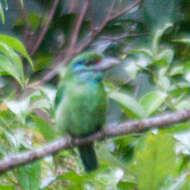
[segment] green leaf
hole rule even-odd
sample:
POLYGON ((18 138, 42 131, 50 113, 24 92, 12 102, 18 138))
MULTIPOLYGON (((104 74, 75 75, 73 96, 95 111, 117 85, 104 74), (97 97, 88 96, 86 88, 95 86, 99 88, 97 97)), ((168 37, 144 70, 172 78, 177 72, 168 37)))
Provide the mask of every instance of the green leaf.
POLYGON ((188 34, 183 34, 182 36, 177 38, 171 41, 178 43, 187 44, 185 45, 190 45, 190 35, 188 34))
POLYGON ((45 21, 40 19, 41 18, 40 13, 31 12, 33 13, 28 13, 27 17, 30 27, 33 31, 37 29, 39 26, 39 25, 43 24, 42 25, 44 24, 40 22, 45 21))
POLYGON ((123 109, 126 114, 130 114, 137 117, 137 118, 141 118, 145 115, 143 107, 132 97, 126 94, 127 93, 117 92, 111 92, 113 93, 109 94, 110 98, 111 98, 117 102, 121 105, 123 109))
POLYGON ((185 99, 181 101, 176 105, 175 106, 176 109, 179 110, 189 109, 190 107, 190 98, 186 98, 188 99, 185 99))
POLYGON ((128 51, 129 55, 131 53, 142 53, 146 55, 151 58, 153 57, 152 51, 150 49, 144 48, 141 48, 137 49, 132 49, 128 51))
POLYGON ((22 87, 24 86, 23 75, 20 75, 20 73, 14 65, 9 59, 2 55, 0 55, 0 73, 2 74, 6 74, 10 75, 17 80, 22 87))
POLYGON ((1 22, 4 24, 5 23, 5 19, 3 7, 1 1, 0 3, 0 12, 1 22))
POLYGON ((182 188, 185 183, 186 174, 181 174, 183 175, 178 176, 174 179, 171 178, 167 179, 166 183, 163 185, 162 189, 165 190, 188 190, 189 188, 188 189, 184 189, 182 188))
POLYGON ((68 182, 69 186, 68 188, 69 190, 73 189, 77 189, 81 190, 84 189, 84 182, 85 178, 82 176, 78 174, 74 171, 68 171, 70 172, 66 172, 58 176, 57 179, 63 180, 69 182, 69 184, 68 182))
POLYGON ((101 187, 102 188, 93 188, 96 189, 106 189, 108 190, 108 189, 112 190, 111 189, 115 190, 117 189, 117 185, 119 181, 120 181, 123 176, 124 172, 120 168, 116 168, 108 167, 109 168, 105 169, 100 173, 95 176, 94 181, 96 185, 96 183, 98 184, 102 184, 101 187))
POLYGON ((188 62, 183 63, 183 72, 186 73, 190 72, 190 61, 186 61, 188 62))
POLYGON ((108 145, 106 146, 105 144, 101 144, 101 147, 100 145, 97 151, 98 158, 100 159, 100 165, 101 167, 101 162, 108 167, 113 167, 117 166, 121 168, 126 172, 127 172, 128 180, 130 179, 134 181, 135 181, 134 177, 134 173, 131 170, 128 165, 123 162, 113 155, 108 149, 108 145))
POLYGON ((190 186, 190 173, 186 173, 188 174, 182 176, 182 177, 179 178, 182 180, 179 181, 178 179, 179 182, 177 183, 181 184, 179 183, 183 184, 183 188, 182 186, 181 190, 188 190, 190 186))
POLYGON ((190 126, 190 122, 188 121, 180 123, 177 124, 174 124, 170 126, 169 126, 166 128, 159 129, 161 130, 168 133, 180 133, 185 131, 189 131, 190 126))
POLYGON ((174 76, 183 74, 183 65, 177 65, 173 67, 172 66, 170 73, 169 74, 170 76, 174 76))
POLYGON ((183 66, 183 71, 184 77, 189 83, 190 81, 190 61, 188 61, 184 63, 183 66))
POLYGON ((166 74, 168 67, 162 67, 162 69, 161 67, 157 73, 159 75, 157 76, 158 78, 156 82, 157 84, 158 86, 159 84, 160 88, 167 92, 170 86, 170 79, 166 74))
POLYGON ((174 141, 173 137, 171 135, 163 133, 162 133, 155 135, 153 134, 149 135, 145 138, 143 146, 141 146, 141 150, 137 151, 136 154, 136 162, 137 166, 136 167, 137 171, 138 189, 141 190, 156 190, 161 189, 161 186, 166 178, 170 176, 174 170, 175 162, 174 141))
POLYGON ((15 188, 15 186, 13 185, 4 185, 0 184, 0 189, 3 190, 14 190, 15 188))
POLYGON ((125 70, 129 76, 130 78, 134 80, 135 79, 137 74, 140 69, 133 60, 130 60, 126 63, 128 63, 125 68, 125 70))
POLYGON ((7 44, 0 42, 0 52, 1 52, 7 56, 12 62, 14 67, 15 67, 15 69, 19 74, 20 77, 23 82, 24 80, 24 76, 22 62, 20 58, 11 47, 7 46, 7 44))
POLYGON ((4 2, 5 11, 6 10, 8 10, 8 0, 3 0, 4 2))
POLYGON ((24 8, 24 1, 23 0, 19 0, 22 8, 24 8))
POLYGON ((166 93, 164 93, 160 91, 153 91, 149 92, 142 97, 141 96, 140 103, 144 109, 146 113, 146 116, 150 116, 152 113, 156 112, 156 111, 164 102, 167 96, 166 93))
POLYGON ((21 41, 14 37, 2 34, 0 34, 0 41, 7 44, 9 46, 18 52, 22 55, 27 59, 31 66, 32 68, 33 66, 32 61, 27 52, 24 46, 21 41))
POLYGON ((22 186, 23 190, 38 190, 40 187, 40 175, 41 171, 40 162, 38 161, 22 166, 21 167, 17 169, 17 177, 18 183, 22 186))
POLYGON ((156 29, 153 33, 153 39, 152 43, 153 53, 154 56, 157 56, 159 43, 161 39, 162 36, 167 29, 173 26, 173 24, 169 22, 165 23, 162 27, 161 25, 160 28, 156 28, 156 29))
POLYGON ((49 126, 47 122, 40 118, 35 116, 32 116, 33 120, 34 119, 36 126, 40 131, 44 137, 47 141, 53 140, 55 137, 55 132, 52 127, 53 126, 49 126))
POLYGON ((33 61, 35 62, 34 67, 34 71, 42 70, 43 69, 47 68, 52 61, 53 60, 53 56, 47 52, 43 52, 45 53, 39 53, 33 57, 33 61))
POLYGON ((165 49, 158 53, 160 54, 157 55, 157 59, 160 60, 164 61, 165 64, 168 64, 172 62, 174 57, 174 50, 169 48, 165 49))
POLYGON ((136 187, 137 186, 136 183, 134 183, 126 181, 120 181, 117 186, 119 190, 134 190, 136 187))
POLYGON ((138 72, 142 70, 142 69, 146 69, 152 62, 152 60, 150 56, 141 51, 143 49, 137 49, 139 50, 135 50, 134 51, 132 56, 131 57, 127 57, 125 61, 125 65, 124 69, 127 73, 127 76, 130 76, 131 79, 135 79, 138 72), (136 51, 135 55, 134 53, 136 51))

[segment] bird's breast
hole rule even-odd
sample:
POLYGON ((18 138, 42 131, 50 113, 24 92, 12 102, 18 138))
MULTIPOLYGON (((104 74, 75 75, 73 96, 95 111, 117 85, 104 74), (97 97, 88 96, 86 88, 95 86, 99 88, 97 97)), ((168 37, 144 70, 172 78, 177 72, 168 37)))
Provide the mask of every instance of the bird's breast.
POLYGON ((86 135, 95 131, 102 126, 103 126, 105 120, 106 108, 106 94, 104 88, 102 84, 94 81, 88 81, 84 82, 78 81, 74 81, 76 82, 71 82, 67 85, 64 98, 59 107, 59 114, 62 119, 61 126, 63 128, 67 130, 71 135, 76 136, 82 136, 86 135))

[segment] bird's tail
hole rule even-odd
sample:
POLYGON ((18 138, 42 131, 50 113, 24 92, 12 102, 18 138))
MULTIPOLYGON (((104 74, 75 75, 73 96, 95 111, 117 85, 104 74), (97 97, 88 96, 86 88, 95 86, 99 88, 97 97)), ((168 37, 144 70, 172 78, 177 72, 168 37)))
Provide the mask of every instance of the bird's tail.
POLYGON ((86 172, 89 172, 94 170, 97 169, 98 165, 98 160, 97 162, 96 154, 94 148, 93 143, 91 143, 87 144, 78 146, 78 148, 82 162, 85 168, 86 172))

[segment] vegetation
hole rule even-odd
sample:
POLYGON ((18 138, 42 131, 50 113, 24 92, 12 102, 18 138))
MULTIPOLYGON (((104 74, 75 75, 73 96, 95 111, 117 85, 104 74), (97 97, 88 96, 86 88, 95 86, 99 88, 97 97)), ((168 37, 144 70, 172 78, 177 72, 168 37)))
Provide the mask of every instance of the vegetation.
MULTIPOLYGON (((112 0, 108 1, 88 0, 29 0, 25 1, 21 0, 14 1, 0 0, 0 9, 1 24, 0 33, 0 157, 5 158, 11 154, 34 149, 56 139, 61 135, 54 127, 54 99, 59 79, 64 76, 65 66, 71 58, 77 54, 86 50, 95 50, 120 59, 121 63, 108 71, 105 77, 104 84, 109 97, 109 109, 107 117, 107 125, 117 124, 124 121, 142 119, 161 114, 190 109, 190 32, 189 28, 190 22, 189 12, 190 8, 190 2, 183 0, 112 0)), ((162 128, 148 130, 142 133, 135 132, 125 135, 96 142, 96 149, 100 166, 98 170, 89 174, 84 172, 77 150, 73 149, 62 150, 41 160, 26 164, 2 174, 0 178, 0 190, 26 190, 97 189, 130 190, 190 190, 190 122, 187 120, 167 126, 169 122, 162 128)))

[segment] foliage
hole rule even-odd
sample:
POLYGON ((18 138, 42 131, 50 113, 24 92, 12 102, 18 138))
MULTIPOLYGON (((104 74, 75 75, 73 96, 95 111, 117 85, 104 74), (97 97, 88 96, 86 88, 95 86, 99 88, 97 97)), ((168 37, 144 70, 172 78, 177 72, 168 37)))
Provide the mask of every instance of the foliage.
MULTIPOLYGON (((190 108, 190 33, 189 29, 190 21, 189 13, 190 9, 190 3, 184 0, 143 0, 131 10, 122 12, 123 8, 128 7, 134 2, 129 0, 101 1, 94 0, 90 1, 81 24, 78 19, 86 1, 60 0, 58 4, 54 1, 41 0, 11 1, 1 0, 0 5, 1 28, 0 33, 0 119, 0 154, 2 158, 10 154, 25 150, 30 150, 51 141, 61 135, 54 127, 54 99, 59 78, 63 76, 65 69, 64 65, 53 76, 48 71, 55 71, 60 61, 66 62, 76 54, 86 49, 101 51, 106 55, 116 57, 121 60, 121 64, 115 67, 106 73, 104 82, 109 98, 108 123, 144 118, 168 111, 174 111, 190 108), (77 22, 80 29, 75 28, 77 22), (52 10, 55 4, 56 9, 52 10)), ((17 189, 22 190, 84 189, 143 190, 186 190, 190 188, 190 164, 189 121, 162 129, 156 129, 139 134, 136 133, 96 143, 96 149, 100 166, 98 170, 89 174, 84 172, 78 153, 75 149, 71 150, 64 150, 54 155, 49 156, 37 162, 31 163, 10 171, 0 177, 0 189, 5 190, 17 189)))

